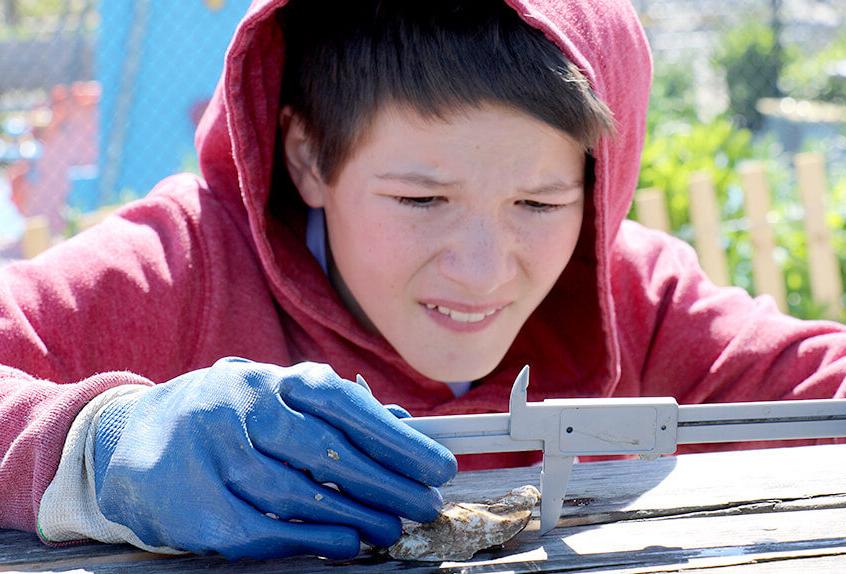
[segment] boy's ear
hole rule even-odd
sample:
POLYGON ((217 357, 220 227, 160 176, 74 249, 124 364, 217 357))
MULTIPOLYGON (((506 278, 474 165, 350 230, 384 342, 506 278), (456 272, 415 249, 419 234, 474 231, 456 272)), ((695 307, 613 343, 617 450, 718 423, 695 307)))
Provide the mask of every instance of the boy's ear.
POLYGON ((303 122, 292 110, 289 106, 285 106, 280 113, 279 120, 279 125, 281 132, 286 166, 290 177, 305 203, 313 208, 323 207, 324 201, 325 185, 317 167, 317 159, 305 130, 303 122))

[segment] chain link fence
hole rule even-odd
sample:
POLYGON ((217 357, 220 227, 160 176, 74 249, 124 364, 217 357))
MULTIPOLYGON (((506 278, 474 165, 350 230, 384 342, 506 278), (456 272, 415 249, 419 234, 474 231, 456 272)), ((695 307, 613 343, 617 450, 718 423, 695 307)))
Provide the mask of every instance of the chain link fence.
MULTIPOLYGON (((197 170, 192 138, 195 125, 214 87, 229 38, 249 0, 135 0, 131 2, 84 0, 0 0, 0 259, 20 257, 20 241, 27 220, 41 215, 55 238, 72 233, 82 215, 144 195, 160 178, 181 170, 197 170)), ((656 68, 655 95, 650 116, 650 138, 656 139, 696 124, 709 125, 720 119, 730 122, 733 130, 748 130, 754 142, 764 142, 772 155, 823 146, 832 165, 845 165, 846 78, 846 0, 633 0, 653 46, 656 68)))

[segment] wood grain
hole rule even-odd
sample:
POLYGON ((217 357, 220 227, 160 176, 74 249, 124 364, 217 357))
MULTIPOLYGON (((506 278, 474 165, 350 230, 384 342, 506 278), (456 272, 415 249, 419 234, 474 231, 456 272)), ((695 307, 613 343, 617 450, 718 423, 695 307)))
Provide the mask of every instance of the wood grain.
MULTIPOLYGON (((400 563, 369 552, 351 562, 341 563, 309 558, 229 563, 218 558, 156 556, 127 546, 90 545, 48 549, 31 534, 0 530, 0 571, 121 573, 210 572, 297 573, 334 572, 413 573, 432 572, 578 572, 587 570, 628 574, 651 572, 674 572, 720 574, 753 574, 793 572, 846 573, 846 444, 802 448, 689 455, 652 461, 628 461, 582 464, 575 467, 559 527, 544 536, 538 536, 536 521, 505 547, 478 554, 473 560, 458 564, 400 563)), ((538 483, 538 467, 461 474, 442 490, 448 500, 474 500, 499 495, 515 486, 538 483)))

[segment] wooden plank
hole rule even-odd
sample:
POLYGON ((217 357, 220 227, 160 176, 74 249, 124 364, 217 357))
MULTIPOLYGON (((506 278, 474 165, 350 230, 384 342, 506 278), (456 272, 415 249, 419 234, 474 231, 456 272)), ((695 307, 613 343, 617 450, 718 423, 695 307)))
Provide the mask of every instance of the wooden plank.
POLYGON ((29 259, 34 257, 46 250, 51 246, 52 239, 48 220, 46 216, 39 215, 28 218, 25 223, 25 229, 21 241, 21 252, 24 258, 29 259))
POLYGON ((538 537, 536 522, 505 547, 482 552, 470 561, 428 564, 395 562, 377 554, 366 554, 353 561, 335 562, 311 558, 253 561, 231 564, 219 558, 169 557, 138 553, 93 557, 87 560, 64 560, 45 563, 22 563, 13 567, 15 571, 58 570, 79 569, 84 572, 227 572, 244 571, 262 573, 360 572, 363 567, 372 572, 426 572, 436 568, 449 572, 460 571, 566 572, 599 569, 633 573, 688 570, 791 560, 814 557, 839 558, 842 565, 846 559, 846 537, 831 537, 846 521, 846 509, 722 517, 627 521, 605 525, 562 528, 538 537))
POLYGON ((825 317, 832 319, 840 319, 843 310, 842 303, 843 289, 838 259, 834 251, 830 233, 825 221, 826 206, 825 202, 828 186, 825 170, 825 161, 820 153, 801 153, 794 158, 797 175, 798 186, 804 207, 804 221, 806 236, 811 292, 813 300, 826 306, 825 317))
MULTIPOLYGON (((590 568, 623 572, 680 571, 755 563, 758 558, 775 563, 786 560, 838 557, 842 566, 846 557, 846 475, 843 471, 846 444, 788 449, 717 453, 669 457, 653 461, 620 461, 576 465, 560 527, 539 538, 536 521, 515 541, 504 548, 481 553, 471 562, 441 567, 442 572, 540 572, 544 571, 573 572, 590 568)), ((361 572, 431 572, 438 564, 400 563, 370 553, 345 563, 308 558, 230 563, 218 558, 156 556, 125 546, 93 546, 52 549, 42 546, 33 535, 0 530, 0 571, 71 571, 104 573, 211 572, 361 572)), ((446 499, 465 500, 499 494, 510 487, 537 482, 538 467, 461 474, 442 490, 446 499)))
POLYGON ((772 296, 780 310, 787 312, 786 289, 782 273, 774 259, 775 247, 774 236, 769 219, 770 207, 769 187, 764 166, 762 162, 752 161, 743 165, 739 170, 744 192, 745 208, 749 225, 750 240, 753 246, 752 260, 755 289, 758 294, 767 294, 772 296))
POLYGON ((795 574, 799 572, 806 572, 816 574, 843 574, 846 561, 846 556, 840 553, 822 557, 813 555, 807 556, 799 551, 795 557, 778 553, 749 555, 743 564, 727 565, 709 565, 699 564, 653 565, 645 568, 639 567, 607 570, 603 569, 603 574, 655 574, 665 572, 669 573, 700 574, 795 574))
POLYGON ((638 221, 647 227, 666 232, 670 232, 670 223, 664 193, 662 190, 655 188, 646 188, 637 191, 634 199, 636 207, 638 221))
POLYGON ((550 540, 548 535, 530 542, 531 533, 523 534, 522 546, 535 549, 511 556, 526 559, 509 563, 509 556, 501 556, 508 550, 493 551, 459 565, 468 572, 483 566, 508 564, 513 572, 580 572, 594 569, 606 572, 676 572, 696 569, 753 564, 759 562, 814 557, 836 557, 846 561, 846 538, 811 538, 822 535, 846 516, 846 511, 840 510, 838 514, 825 517, 810 515, 735 517, 730 519, 649 521, 627 522, 596 527, 585 527, 559 530, 559 540, 550 540), (820 529, 804 528, 821 518, 823 522, 820 529))
MULTIPOLYGON (((802 572, 816 574, 842 574, 846 568, 846 559, 842 555, 822 558, 800 558, 787 560, 777 559, 768 560, 763 558, 759 563, 723 568, 687 571, 691 574, 796 574, 802 572)), ((684 572, 682 569, 677 572, 684 572)))
POLYGON ((722 243, 722 237, 720 225, 720 213, 713 184, 710 175, 705 172, 697 172, 690 176, 689 185, 690 217, 694 227, 694 231, 696 248, 702 267, 706 274, 715 284, 725 286, 730 284, 726 260, 722 243))
MULTIPOLYGON (((616 461, 574 465, 560 524, 593 524, 647 515, 694 512, 698 509, 709 510, 772 499, 791 500, 846 494, 846 472, 842 471, 846 458, 846 445, 822 445, 785 449, 734 451, 660 458, 654 461, 636 460, 616 461)), ((539 467, 529 467, 460 474, 443 489, 445 497, 454 500, 496 496, 511 485, 539 484, 539 467)))
MULTIPOLYGON (((735 560, 737 555, 755 553, 788 552, 790 548, 805 550, 809 540, 821 546, 820 552, 829 553, 833 547, 846 556, 846 533, 830 529, 835 525, 846 520, 846 508, 835 508, 780 513, 768 512, 756 514, 721 515, 646 519, 649 527, 645 527, 644 520, 628 520, 600 525, 560 528, 551 532, 543 538, 548 540, 553 533, 568 547, 560 552, 582 555, 594 555, 608 553, 634 553, 646 548, 680 549, 688 551, 688 560, 694 557, 704 559, 731 557, 729 563, 735 560)), ((552 537, 552 543, 547 544, 547 551, 552 557, 556 539, 552 537)))
POLYGON ((149 560, 150 554, 129 545, 108 545, 97 543, 92 543, 61 547, 49 547, 40 542, 36 534, 11 530, 0 530, 0 572, 12 571, 26 564, 48 564, 53 565, 65 563, 74 565, 85 564, 91 560, 99 557, 114 556, 123 556, 134 553, 149 560))

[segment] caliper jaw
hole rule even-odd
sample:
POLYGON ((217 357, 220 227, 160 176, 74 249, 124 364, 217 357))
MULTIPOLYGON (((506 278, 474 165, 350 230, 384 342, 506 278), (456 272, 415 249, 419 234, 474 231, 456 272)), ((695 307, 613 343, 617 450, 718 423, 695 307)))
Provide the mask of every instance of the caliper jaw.
POLYGON ((649 457, 675 452, 678 420, 678 405, 673 398, 639 398, 601 399, 601 403, 594 399, 549 399, 531 404, 526 400, 529 381, 529 368, 527 364, 520 372, 513 385, 510 397, 509 434, 513 440, 541 440, 543 444, 543 465, 541 475, 541 535, 557 526, 575 455, 636 454, 649 457))

